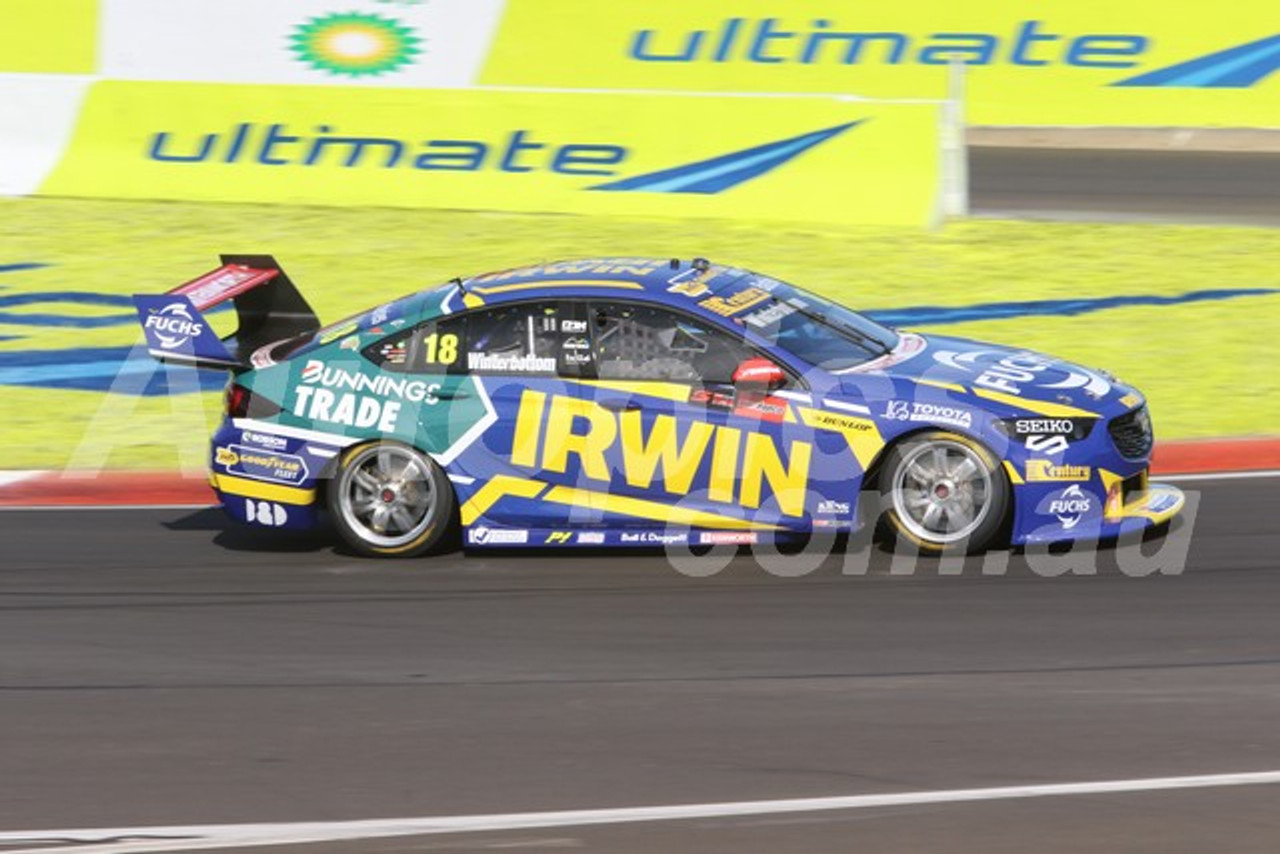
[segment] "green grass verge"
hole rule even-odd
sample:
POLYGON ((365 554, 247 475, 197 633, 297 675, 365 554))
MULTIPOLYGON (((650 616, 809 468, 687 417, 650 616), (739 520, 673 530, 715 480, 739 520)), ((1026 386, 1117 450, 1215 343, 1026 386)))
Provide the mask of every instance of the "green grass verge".
MULTIPOLYGON (((1171 295, 1216 288, 1280 288, 1280 229, 982 221, 955 223, 938 233, 865 228, 818 232, 736 223, 370 209, 38 199, 0 200, 0 264, 39 260, 52 267, 0 276, 0 294, 73 290, 126 294, 164 290, 215 265, 218 252, 271 252, 281 259, 326 322, 449 277, 561 257, 608 255, 704 256, 765 271, 863 309, 1139 294, 1171 295)), ((1280 433, 1280 294, 1174 306, 1113 309, 1075 317, 1020 318, 942 326, 935 331, 1033 348, 1110 370, 1148 394, 1162 439, 1280 433)), ((122 467, 139 468, 201 467, 207 423, 217 418, 217 396, 148 399, 0 386, 0 468, 122 467)), ((0 343, 0 350, 130 345, 141 338, 134 326, 70 331, 0 323, 0 336, 25 336, 0 343)), ((81 309, 86 313, 119 313, 120 309, 81 309)))

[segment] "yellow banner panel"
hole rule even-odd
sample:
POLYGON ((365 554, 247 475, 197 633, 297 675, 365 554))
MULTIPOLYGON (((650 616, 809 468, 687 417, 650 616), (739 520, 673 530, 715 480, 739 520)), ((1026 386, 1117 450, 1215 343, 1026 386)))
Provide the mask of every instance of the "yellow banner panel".
POLYGON ((67 154, 41 188, 43 194, 643 215, 837 223, 927 224, 935 214, 939 180, 938 107, 928 104, 868 104, 824 98, 754 98, 499 92, 470 90, 344 89, 340 88, 103 81, 91 88, 67 154))
POLYGON ((967 120, 980 125, 1280 126, 1280 20, 1273 0, 1240 0, 1227 6, 1163 0, 1039 0, 1035 4, 996 0, 915 0, 905 3, 850 3, 846 0, 810 0, 802 4, 771 0, 610 0, 510 0, 480 81, 487 84, 673 89, 707 91, 840 92, 880 98, 943 97, 947 84, 947 64, 953 56, 966 64, 967 120))
POLYGON ((4 21, 0 25, 0 72, 89 74, 96 70, 99 11, 98 0, 5 0, 2 8, 4 21))

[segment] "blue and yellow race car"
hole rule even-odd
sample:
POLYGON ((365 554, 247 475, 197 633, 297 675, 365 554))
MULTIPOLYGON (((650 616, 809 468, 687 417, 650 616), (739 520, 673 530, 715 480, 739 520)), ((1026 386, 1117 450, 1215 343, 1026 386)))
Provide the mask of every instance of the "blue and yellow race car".
POLYGON ((273 528, 308 528, 331 522, 351 547, 368 555, 419 555, 460 537, 466 546, 691 546, 801 541, 817 532, 843 533, 882 518, 891 534, 928 553, 974 551, 997 545, 1107 537, 1168 522, 1184 505, 1177 488, 1147 483, 1153 431, 1143 395, 1108 375, 1026 350, 897 330, 771 277, 701 259, 598 258, 543 264, 460 279, 392 301, 324 328, 281 266, 271 256, 222 256, 222 267, 165 294, 134 297, 150 353, 165 361, 230 371, 224 420, 212 438, 211 482, 226 511, 240 522, 273 528), (240 326, 220 339, 203 313, 232 300, 240 326))

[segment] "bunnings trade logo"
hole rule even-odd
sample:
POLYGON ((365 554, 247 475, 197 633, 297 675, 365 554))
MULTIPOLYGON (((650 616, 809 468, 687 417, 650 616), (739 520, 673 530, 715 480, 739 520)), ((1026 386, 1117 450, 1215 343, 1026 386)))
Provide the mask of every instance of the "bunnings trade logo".
POLYGON ((432 139, 342 135, 331 125, 320 125, 311 133, 295 131, 283 123, 238 123, 225 132, 213 132, 183 139, 166 130, 151 134, 145 154, 149 159, 173 164, 236 163, 277 167, 329 167, 415 170, 423 173, 496 171, 521 174, 546 173, 609 179, 583 188, 591 191, 717 194, 766 174, 866 121, 857 120, 709 158, 629 177, 618 177, 633 151, 627 146, 584 142, 551 142, 530 129, 520 129, 489 139, 432 139))
MULTIPOLYGON (((873 31, 850 30, 827 18, 791 22, 772 17, 755 19, 731 17, 697 30, 647 28, 630 33, 626 52, 633 61, 668 64, 701 64, 754 63, 775 65, 946 65, 954 60, 968 65, 1037 68, 1056 66, 1101 69, 1136 69, 1150 62, 1147 54, 1154 40, 1143 34, 1115 32, 1069 33, 1058 31, 1042 20, 1024 20, 1001 32, 966 31, 922 34, 880 29, 873 31)), ((1205 87, 1242 88, 1252 86, 1280 68, 1280 38, 1277 34, 1114 81, 1107 85, 1134 87, 1205 87)))
POLYGON ((296 27, 290 38, 290 46, 295 58, 317 70, 351 77, 376 76, 392 72, 412 63, 420 52, 421 40, 410 27, 394 19, 372 14, 352 12, 315 17, 296 27))

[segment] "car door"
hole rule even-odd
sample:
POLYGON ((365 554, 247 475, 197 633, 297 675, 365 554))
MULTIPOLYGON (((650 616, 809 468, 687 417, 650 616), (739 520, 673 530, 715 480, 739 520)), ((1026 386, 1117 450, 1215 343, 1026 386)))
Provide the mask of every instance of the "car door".
MULTIPOLYGON (((703 319, 650 303, 600 300, 587 304, 596 379, 583 382, 583 407, 589 411, 595 440, 578 444, 590 461, 585 469, 593 482, 592 501, 612 528, 660 530, 668 525, 712 529, 716 534, 696 535, 701 542, 733 542, 735 532, 752 526, 807 529, 806 488, 811 475, 813 431, 798 421, 787 391, 750 393, 734 386, 733 377, 741 363, 760 356, 743 338, 703 319)), ((750 542, 754 535, 744 532, 735 541, 750 542)))
POLYGON ((385 346, 390 360, 403 363, 403 370, 433 379, 431 394, 440 404, 422 409, 418 427, 418 444, 445 467, 458 495, 462 523, 468 527, 468 542, 482 544, 531 544, 535 529, 591 525, 599 516, 590 506, 545 500, 550 487, 571 485, 577 480, 573 472, 560 472, 540 466, 537 426, 552 400, 577 398, 579 386, 571 382, 589 370, 590 353, 586 345, 582 305, 566 300, 535 300, 474 309, 422 323, 403 338, 391 338, 385 346))

